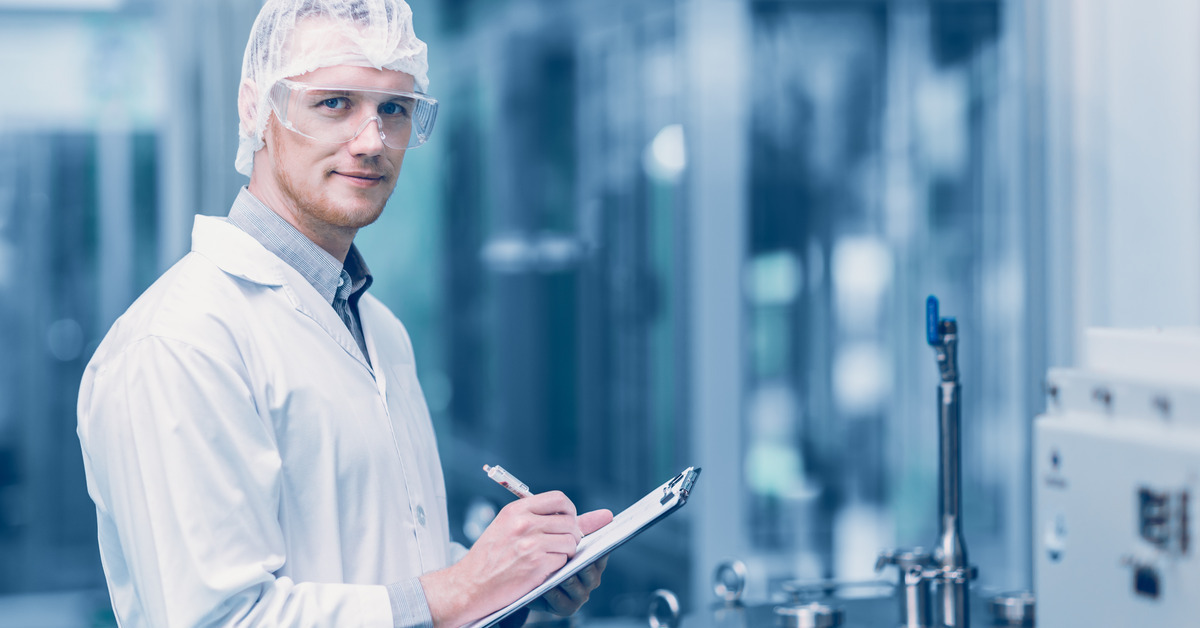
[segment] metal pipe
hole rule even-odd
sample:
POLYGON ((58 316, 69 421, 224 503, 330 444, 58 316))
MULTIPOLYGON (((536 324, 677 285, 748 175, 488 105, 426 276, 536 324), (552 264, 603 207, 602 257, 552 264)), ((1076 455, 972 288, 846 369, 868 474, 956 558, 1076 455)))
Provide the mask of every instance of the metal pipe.
POLYGON ((939 541, 934 553, 934 562, 942 572, 938 595, 939 604, 943 625, 949 628, 965 628, 969 626, 968 613, 968 558, 962 531, 961 505, 960 406, 961 385, 956 382, 950 383, 939 384, 940 446, 939 495, 940 527, 939 541))
POLYGON ((899 628, 932 628, 930 587, 932 580, 940 575, 940 571, 931 569, 930 554, 921 548, 913 548, 908 550, 891 550, 880 553, 874 569, 878 572, 888 565, 896 565, 900 573, 899 583, 900 621, 899 628))
POLYGON ((939 500, 940 522, 939 540, 933 555, 934 566, 940 571, 937 598, 941 625, 947 628, 969 628, 968 592, 973 570, 969 565, 962 529, 961 506, 961 390, 957 362, 957 327, 955 319, 938 319, 936 298, 930 297, 927 303, 927 333, 929 344, 935 349, 941 381, 937 391, 939 415, 939 500))

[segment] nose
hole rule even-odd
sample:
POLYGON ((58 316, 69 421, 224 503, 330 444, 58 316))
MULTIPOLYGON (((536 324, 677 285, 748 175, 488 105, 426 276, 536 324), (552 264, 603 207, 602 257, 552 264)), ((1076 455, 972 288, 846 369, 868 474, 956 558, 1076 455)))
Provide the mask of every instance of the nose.
POLYGON ((356 155, 371 154, 377 154, 383 151, 383 135, 382 124, 378 116, 372 116, 363 121, 356 133, 348 142, 348 146, 351 152, 356 155), (374 122, 374 129, 370 128, 374 122))

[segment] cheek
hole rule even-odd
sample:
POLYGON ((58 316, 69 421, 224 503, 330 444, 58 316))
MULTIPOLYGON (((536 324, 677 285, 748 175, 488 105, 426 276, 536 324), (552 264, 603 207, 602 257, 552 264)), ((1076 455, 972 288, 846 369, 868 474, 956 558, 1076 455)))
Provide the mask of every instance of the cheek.
POLYGON ((406 151, 401 150, 399 151, 395 151, 395 154, 389 156, 389 160, 392 166, 393 174, 398 175, 401 170, 402 163, 406 154, 406 151))
POLYGON ((314 170, 322 170, 324 160, 336 153, 337 146, 322 144, 310 141, 273 124, 268 129, 268 140, 278 168, 293 173, 298 174, 303 172, 310 173, 314 170))
POLYGON ((305 143, 294 145, 292 149, 293 154, 299 158, 295 161, 300 165, 307 167, 320 167, 322 161, 336 153, 336 147, 331 148, 329 145, 323 144, 311 143, 306 141, 305 143))

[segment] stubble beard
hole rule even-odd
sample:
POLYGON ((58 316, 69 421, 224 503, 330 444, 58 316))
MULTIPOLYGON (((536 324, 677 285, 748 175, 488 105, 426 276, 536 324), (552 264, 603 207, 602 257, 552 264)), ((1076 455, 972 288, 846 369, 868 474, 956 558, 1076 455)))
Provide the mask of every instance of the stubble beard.
MULTIPOLYGON (((337 228, 360 229, 373 223, 378 219, 391 195, 392 189, 375 205, 364 211, 339 208, 330 195, 326 185, 330 177, 337 176, 329 172, 322 172, 323 181, 317 182, 316 190, 304 190, 296 184, 288 170, 282 168, 275 170, 280 188, 287 197, 291 199, 298 213, 297 219, 305 222, 314 221, 337 228)), ((284 142, 275 141, 278 162, 282 162, 287 160, 284 142)), ((276 126, 272 124, 272 133, 277 134, 283 132, 276 126)))
MULTIPOLYGON (((387 197, 373 206, 362 210, 339 208, 330 196, 328 190, 322 190, 316 193, 306 193, 296 186, 288 172, 281 172, 279 180, 281 189, 293 202, 297 210, 303 218, 313 219, 327 225, 342 228, 360 229, 374 223, 381 214, 387 201, 387 197)), ((327 179, 335 175, 326 173, 321 175, 327 179)))

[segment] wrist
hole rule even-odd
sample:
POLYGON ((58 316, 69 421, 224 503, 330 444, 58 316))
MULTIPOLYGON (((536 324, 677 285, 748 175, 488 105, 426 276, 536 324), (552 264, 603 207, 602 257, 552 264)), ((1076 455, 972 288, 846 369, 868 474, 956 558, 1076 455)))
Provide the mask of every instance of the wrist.
POLYGON ((473 602, 479 599, 475 593, 474 587, 457 573, 455 565, 441 570, 424 574, 419 578, 431 615, 434 628, 457 628, 484 615, 473 607, 473 602))

